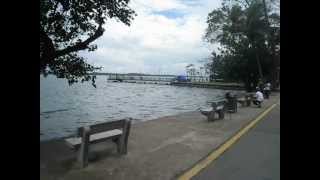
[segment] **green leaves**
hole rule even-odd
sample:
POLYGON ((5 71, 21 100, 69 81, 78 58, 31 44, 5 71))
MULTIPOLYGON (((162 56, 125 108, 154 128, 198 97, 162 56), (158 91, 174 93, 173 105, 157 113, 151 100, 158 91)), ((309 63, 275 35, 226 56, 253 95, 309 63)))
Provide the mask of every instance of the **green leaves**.
POLYGON ((259 77, 259 68, 261 69, 263 74, 267 77, 271 76, 273 65, 272 55, 274 48, 270 45, 279 44, 280 42, 280 34, 279 28, 273 28, 273 34, 271 37, 269 31, 270 33, 271 26, 280 25, 279 23, 280 15, 269 13, 270 25, 264 13, 264 5, 262 1, 254 0, 223 0, 222 7, 211 12, 208 15, 207 21, 208 25, 205 35, 205 39, 209 42, 214 43, 219 43, 222 48, 217 56, 214 52, 211 58, 212 63, 210 63, 212 72, 220 74, 224 79, 234 81, 243 81, 249 87, 248 83, 255 83, 259 77))
POLYGON ((114 18, 129 26, 135 15, 135 12, 128 7, 129 0, 40 0, 40 73, 45 75, 48 71, 60 77, 68 79, 70 84, 77 82, 80 78, 82 82, 85 81, 92 80, 94 87, 94 77, 88 75, 89 72, 93 72, 96 68, 90 65, 77 55, 77 51, 86 49, 89 51, 93 51, 97 49, 97 45, 91 44, 91 43, 102 35, 104 30, 102 26, 106 21, 107 18, 114 18))

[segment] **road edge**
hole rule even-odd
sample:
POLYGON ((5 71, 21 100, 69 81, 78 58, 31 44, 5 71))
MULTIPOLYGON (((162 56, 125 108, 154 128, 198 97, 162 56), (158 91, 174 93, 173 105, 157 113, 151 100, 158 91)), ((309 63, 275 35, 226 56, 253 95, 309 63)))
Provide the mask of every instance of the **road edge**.
POLYGON ((201 160, 188 170, 178 176, 177 180, 189 180, 196 175, 202 170, 212 163, 212 162, 220 156, 228 149, 234 144, 245 134, 252 128, 261 120, 273 109, 277 106, 279 102, 276 102, 268 107, 268 108, 261 113, 254 119, 251 121, 238 131, 231 137, 220 145, 208 155, 203 159, 201 160))

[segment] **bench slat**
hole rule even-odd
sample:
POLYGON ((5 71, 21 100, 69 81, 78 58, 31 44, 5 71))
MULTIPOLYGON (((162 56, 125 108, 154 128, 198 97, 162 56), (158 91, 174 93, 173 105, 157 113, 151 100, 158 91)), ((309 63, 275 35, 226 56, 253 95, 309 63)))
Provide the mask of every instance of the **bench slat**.
POLYGON ((109 122, 101 123, 93 125, 90 126, 90 131, 93 135, 94 134, 102 132, 116 129, 120 129, 124 127, 125 121, 126 120, 116 120, 118 121, 113 121, 109 122))
MULTIPOLYGON (((115 136, 120 135, 124 132, 123 131, 118 129, 113 129, 115 130, 112 130, 95 134, 90 135, 90 143, 91 143, 98 140, 103 139, 104 139, 115 136)), ((74 147, 80 145, 81 143, 82 138, 80 137, 73 137, 75 138, 71 138, 65 139, 65 140, 69 146, 74 147)))
POLYGON ((209 107, 205 108, 201 108, 200 110, 205 112, 209 112, 213 110, 213 108, 212 107, 209 107))

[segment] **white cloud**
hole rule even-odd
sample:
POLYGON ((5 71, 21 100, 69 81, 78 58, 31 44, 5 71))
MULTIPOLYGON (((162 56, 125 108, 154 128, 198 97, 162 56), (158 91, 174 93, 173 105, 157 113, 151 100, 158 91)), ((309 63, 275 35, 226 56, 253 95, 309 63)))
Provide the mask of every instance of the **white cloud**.
POLYGON ((105 25, 106 30, 103 36, 97 40, 98 50, 89 53, 83 52, 84 56, 88 57, 88 62, 98 66, 103 66, 103 72, 110 72, 127 73, 131 72, 152 73, 184 74, 185 70, 185 66, 190 63, 199 64, 198 61, 209 56, 212 50, 212 46, 205 43, 202 38, 206 27, 206 18, 207 14, 219 5, 219 1, 202 0, 197 1, 159 0, 132 0, 130 5, 138 14, 132 23, 130 27, 114 20, 109 20, 105 25), (166 16, 170 14, 153 13, 156 11, 163 11, 167 9, 169 13, 182 11, 185 13, 181 16, 172 17, 166 16))
POLYGON ((176 0, 134 0, 136 1, 131 1, 133 5, 132 7, 136 10, 140 10, 141 8, 144 12, 155 11, 159 11, 177 9, 184 9, 188 7, 180 1, 176 0))

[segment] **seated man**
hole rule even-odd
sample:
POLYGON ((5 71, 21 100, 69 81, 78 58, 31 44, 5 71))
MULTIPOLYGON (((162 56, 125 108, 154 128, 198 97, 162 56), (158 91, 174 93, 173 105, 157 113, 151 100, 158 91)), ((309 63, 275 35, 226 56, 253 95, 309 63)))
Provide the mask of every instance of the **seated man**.
POLYGON ((255 100, 253 100, 253 102, 256 106, 257 104, 260 109, 261 107, 261 105, 263 101, 264 100, 263 95, 260 90, 261 89, 257 88, 257 91, 255 95, 255 100))
POLYGON ((232 93, 228 92, 225 94, 225 97, 228 101, 231 97, 232 98, 231 94, 232 93))

